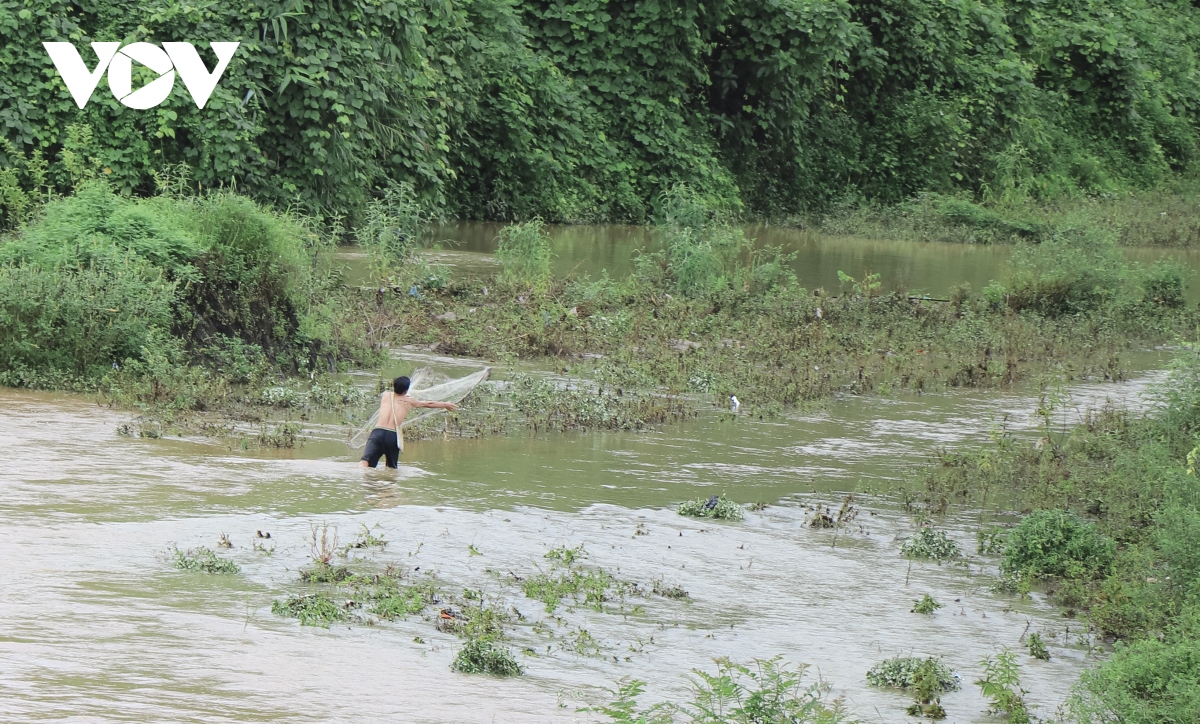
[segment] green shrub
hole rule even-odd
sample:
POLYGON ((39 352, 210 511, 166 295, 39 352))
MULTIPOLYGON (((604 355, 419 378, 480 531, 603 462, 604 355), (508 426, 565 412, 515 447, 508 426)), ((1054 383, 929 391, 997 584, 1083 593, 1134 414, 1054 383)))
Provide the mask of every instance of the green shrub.
POLYGON ((1006 649, 994 657, 985 657, 980 663, 984 671, 984 676, 976 682, 985 698, 989 699, 991 704, 989 713, 1005 715, 1011 724, 1029 724, 1033 721, 1023 697, 1027 692, 1021 688, 1019 676, 1019 666, 1014 653, 1006 649))
POLYGON ((928 527, 924 527, 915 535, 910 537, 903 542, 900 549, 901 555, 911 558, 919 558, 941 560, 956 558, 962 555, 959 546, 942 531, 937 531, 928 527))
POLYGON ((1107 724, 1114 721, 1129 724, 1189 724, 1200 721, 1200 638, 1184 637, 1176 640, 1166 641, 1147 639, 1129 645, 1119 644, 1109 659, 1096 668, 1085 670, 1068 705, 1072 721, 1078 724, 1107 724))
POLYGON ((451 667, 453 671, 471 674, 488 674, 496 676, 516 676, 524 672, 514 658, 510 650, 497 645, 491 641, 480 639, 472 639, 467 642, 455 657, 451 667))
POLYGON ((1003 573, 1027 575, 1035 579, 1051 577, 1064 578, 1093 578, 1106 572, 1114 559, 1115 542, 1097 532, 1095 524, 1089 523, 1069 512, 1058 510, 1040 510, 1028 515, 1010 532, 1006 542, 1001 569, 1003 573))
POLYGON ((744 507, 730 500, 723 494, 719 496, 714 495, 707 498, 701 497, 681 503, 677 510, 678 514, 689 517, 739 521, 744 519, 745 512, 744 507))
POLYGON ((192 356, 221 364, 236 345, 288 367, 307 366, 310 358, 321 350, 322 341, 309 336, 329 311, 314 303, 320 283, 314 277, 315 262, 327 243, 295 219, 263 209, 247 199, 225 192, 197 198, 155 197, 141 200, 119 197, 102 184, 85 183, 75 195, 49 202, 42 217, 15 237, 0 244, 0 358, 9 384, 19 384, 41 372, 53 371, 95 381, 113 367, 167 353, 161 343, 171 336, 181 340, 192 356))
POLYGON ((1039 634, 1035 632, 1030 634, 1027 642, 1030 656, 1038 659, 1047 661, 1051 659, 1051 655, 1046 647, 1044 642, 1039 634))
POLYGON ((866 675, 867 682, 872 686, 884 688, 906 689, 914 686, 916 672, 924 666, 934 670, 939 689, 943 691, 952 691, 960 688, 961 682, 951 669, 938 658, 897 657, 878 662, 872 666, 866 675))

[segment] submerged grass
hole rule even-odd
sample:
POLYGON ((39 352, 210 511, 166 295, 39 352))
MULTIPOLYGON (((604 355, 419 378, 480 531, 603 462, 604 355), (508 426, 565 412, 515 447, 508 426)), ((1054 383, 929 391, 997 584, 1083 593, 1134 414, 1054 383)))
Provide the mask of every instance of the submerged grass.
POLYGON ((332 623, 349 620, 350 614, 346 607, 335 602, 328 592, 320 591, 313 593, 296 595, 280 600, 273 601, 271 610, 275 615, 297 618, 301 625, 327 627, 332 623))
POLYGON ((213 551, 204 547, 183 551, 177 548, 173 549, 174 566, 182 570, 197 571, 218 574, 236 574, 240 572, 240 567, 233 561, 220 557, 213 551))
POLYGON ((725 520, 740 521, 744 519, 745 512, 744 507, 730 500, 724 494, 690 500, 680 504, 677 510, 678 515, 699 518, 707 518, 725 520))
POLYGON ((523 671, 508 648, 498 645, 492 641, 481 639, 471 639, 457 652, 451 667, 454 671, 471 674, 486 674, 503 677, 521 675, 523 671))
POLYGON ((959 546, 942 531, 938 531, 928 527, 922 527, 918 533, 906 539, 902 544, 900 550, 902 556, 921 559, 946 560, 960 557, 961 553, 959 546))

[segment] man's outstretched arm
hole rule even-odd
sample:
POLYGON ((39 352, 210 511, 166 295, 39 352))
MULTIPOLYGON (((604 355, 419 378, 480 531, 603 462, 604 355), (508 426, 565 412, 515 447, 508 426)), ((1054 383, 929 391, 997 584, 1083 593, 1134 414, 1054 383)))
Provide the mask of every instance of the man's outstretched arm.
POLYGON ((446 409, 444 410, 453 411, 457 409, 457 406, 453 403, 447 402, 411 400, 410 404, 414 407, 425 408, 446 409))

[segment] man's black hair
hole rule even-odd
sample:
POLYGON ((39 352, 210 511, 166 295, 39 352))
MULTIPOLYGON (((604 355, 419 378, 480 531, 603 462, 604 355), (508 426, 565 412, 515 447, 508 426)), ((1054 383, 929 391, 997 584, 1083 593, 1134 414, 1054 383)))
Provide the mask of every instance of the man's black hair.
POLYGON ((393 389, 396 395, 403 395, 407 393, 411 382, 409 377, 405 376, 401 376, 394 379, 393 384, 393 389))

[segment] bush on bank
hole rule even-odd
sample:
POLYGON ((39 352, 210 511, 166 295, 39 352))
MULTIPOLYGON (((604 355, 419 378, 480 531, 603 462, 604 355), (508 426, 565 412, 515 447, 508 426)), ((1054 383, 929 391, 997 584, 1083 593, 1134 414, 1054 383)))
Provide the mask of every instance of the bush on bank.
POLYGON ((1200 624, 1200 489, 1195 476, 1200 449, 1195 438, 1200 411, 1200 349, 1181 348, 1168 376, 1154 391, 1161 402, 1142 415, 1107 409, 1089 415, 1083 423, 1063 432, 1047 429, 1038 444, 1021 443, 1001 433, 992 447, 948 455, 921 475, 915 499, 942 510, 946 499, 972 504, 985 501, 990 491, 1003 491, 1013 507, 1034 509, 1007 536, 1000 568, 1032 582, 1043 581, 1051 598, 1069 616, 1083 614, 1103 634, 1120 640, 1115 652, 1096 669, 1085 672, 1068 707, 1068 720, 1084 724, 1108 722, 1188 722, 1196 720, 1200 698, 1199 659, 1200 624))
POLYGON ((130 366, 161 377, 169 376, 164 366, 203 362, 237 382, 264 366, 293 371, 327 365, 344 354, 334 334, 335 320, 321 298, 329 288, 320 266, 330 243, 296 218, 266 210, 246 198, 223 192, 190 198, 163 195, 139 200, 119 195, 100 182, 84 183, 75 194, 49 202, 38 218, 19 234, 0 243, 0 382, 8 385, 93 387, 130 366))

